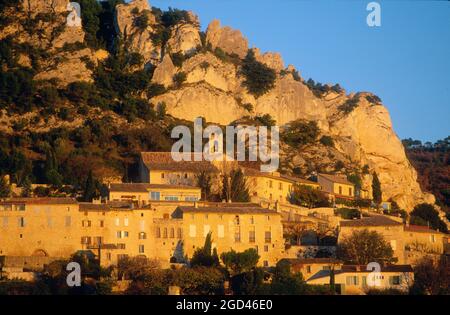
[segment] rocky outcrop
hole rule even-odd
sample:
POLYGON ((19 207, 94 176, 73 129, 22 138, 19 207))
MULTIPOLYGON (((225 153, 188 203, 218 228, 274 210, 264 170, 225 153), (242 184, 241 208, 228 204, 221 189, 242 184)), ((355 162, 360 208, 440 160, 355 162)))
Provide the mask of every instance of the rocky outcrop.
POLYGON ((217 46, 227 53, 231 54, 235 54, 244 59, 248 51, 248 41, 242 34, 239 30, 234 30, 227 26, 222 28, 219 20, 213 20, 209 25, 206 32, 207 35, 206 40, 211 45, 214 50, 217 46))
POLYGON ((153 44, 152 35, 155 31, 155 26, 156 20, 151 11, 151 8, 147 0, 134 0, 125 4, 121 4, 116 7, 116 26, 119 32, 124 38, 129 49, 142 55, 145 63, 157 63, 160 59, 161 51, 161 47, 153 44), (138 25, 136 21, 144 19, 148 25, 138 25), (146 15, 146 19, 142 17, 146 15))
POLYGON ((170 87, 173 83, 173 77, 176 73, 176 69, 173 63, 169 54, 166 54, 163 59, 161 63, 157 66, 153 75, 152 82, 158 84, 164 85, 166 87, 170 87))
POLYGON ((255 55, 256 60, 260 62, 277 71, 278 72, 285 69, 284 62, 280 54, 275 52, 267 52, 263 54, 262 55, 260 51, 258 48, 254 48, 252 49, 255 55))
POLYGON ((185 24, 177 25, 172 29, 171 36, 167 44, 168 50, 173 53, 179 53, 188 54, 193 52, 202 44, 198 27, 193 24, 187 23, 185 24))

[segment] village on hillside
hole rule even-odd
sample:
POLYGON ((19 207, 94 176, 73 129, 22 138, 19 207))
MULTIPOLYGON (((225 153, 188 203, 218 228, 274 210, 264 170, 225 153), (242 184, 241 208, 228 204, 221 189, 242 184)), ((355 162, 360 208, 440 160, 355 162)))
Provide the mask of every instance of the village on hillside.
MULTIPOLYGON (((236 275, 258 268, 264 273, 264 284, 275 280, 274 268, 284 266, 294 275, 301 273, 304 283, 316 288, 341 294, 364 294, 377 289, 406 294, 414 285, 414 267, 425 263, 438 264, 449 252, 449 235, 428 226, 410 224, 410 216, 389 201, 373 202, 373 191, 360 190, 343 175, 317 174, 313 181, 276 173, 264 173, 248 162, 173 161, 170 152, 142 152, 139 161, 139 183, 112 182, 108 184, 108 198, 79 202, 71 198, 55 197, 7 198, 0 201, 0 211, 2 235, 0 239, 0 265, 2 278, 35 281, 54 262, 73 259, 74 255, 95 261, 103 268, 110 268, 113 292, 125 292, 138 281, 131 269, 150 265, 158 269, 178 269, 196 265, 211 266, 211 260, 220 259, 236 275), (253 266, 240 266, 239 255, 253 257, 253 266), (236 261, 230 263, 230 254, 236 261)), ((229 283, 225 280, 223 292, 234 292, 229 283)), ((172 294, 180 294, 180 286, 169 286, 172 294)))

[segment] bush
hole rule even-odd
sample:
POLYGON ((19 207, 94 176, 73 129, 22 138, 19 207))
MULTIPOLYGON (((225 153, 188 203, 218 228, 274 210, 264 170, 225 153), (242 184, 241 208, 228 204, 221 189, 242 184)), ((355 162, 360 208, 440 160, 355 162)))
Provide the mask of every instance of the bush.
POLYGON ((134 18, 133 25, 141 31, 145 31, 149 25, 149 17, 147 13, 147 12, 144 11, 142 14, 134 18))
POLYGON ((276 122, 270 114, 263 114, 265 115, 255 117, 255 121, 261 124, 262 126, 271 127, 276 125, 276 122))
POLYGON ((349 220, 356 219, 361 217, 361 213, 358 209, 348 208, 340 208, 335 210, 336 214, 340 216, 344 219, 349 220))
POLYGON ((186 81, 187 77, 187 76, 185 72, 180 72, 176 74, 175 74, 173 78, 175 88, 180 88, 185 81, 186 81))
POLYGON ((366 97, 367 101, 373 104, 381 104, 382 102, 382 101, 378 96, 374 95, 367 95, 366 97))
POLYGON ((156 97, 156 96, 164 94, 166 91, 166 90, 165 86, 160 84, 155 83, 151 83, 147 90, 147 95, 149 98, 156 97))
POLYGON ((354 109, 358 107, 358 102, 360 100, 356 97, 352 97, 354 98, 349 99, 339 106, 338 109, 339 110, 345 114, 347 114, 351 113, 354 109))
POLYGON ((268 92, 275 86, 276 72, 264 64, 256 60, 254 53, 251 49, 242 63, 242 68, 240 73, 246 78, 243 83, 250 93, 256 97, 260 97, 268 92))
POLYGON ((185 60, 186 59, 183 53, 179 52, 171 54, 171 58, 173 63, 176 67, 182 67, 183 63, 185 60))
POLYGON ((334 145, 334 141, 332 137, 330 136, 325 136, 325 135, 320 138, 320 143, 324 145, 325 146, 333 147, 334 145))
POLYGON ((328 198, 323 192, 316 189, 312 187, 304 185, 296 185, 291 193, 289 198, 291 203, 294 204, 311 208, 326 207, 331 206, 328 198))
POLYGON ((298 147, 315 142, 319 134, 319 129, 316 122, 314 121, 296 120, 298 121, 291 122, 287 127, 282 134, 282 138, 285 143, 293 147, 298 147))
POLYGON ((441 231, 442 232, 447 233, 448 229, 445 223, 440 219, 438 211, 430 204, 424 203, 416 206, 410 214, 411 216, 411 224, 423 225, 425 226, 429 224, 432 229, 441 231))

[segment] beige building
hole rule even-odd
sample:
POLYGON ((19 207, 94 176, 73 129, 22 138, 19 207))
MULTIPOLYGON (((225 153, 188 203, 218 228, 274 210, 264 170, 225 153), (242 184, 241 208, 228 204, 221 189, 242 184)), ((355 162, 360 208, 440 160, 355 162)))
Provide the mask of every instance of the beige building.
POLYGON ((140 205, 145 205, 152 201, 158 201, 162 200, 169 201, 199 201, 201 198, 201 189, 197 187, 182 185, 156 184, 135 183, 122 183, 118 184, 109 184, 109 200, 114 201, 132 201, 140 205))
MULTIPOLYGON (((365 294, 368 290, 373 289, 383 290, 388 289, 395 289, 400 291, 407 292, 412 285, 414 280, 414 274, 411 265, 395 265, 381 266, 381 270, 375 273, 371 270, 367 270, 367 266, 363 265, 343 265, 334 269, 334 282, 340 289, 340 294, 355 295, 365 294)), ((313 285, 329 285, 331 272, 330 269, 323 269, 307 279, 307 283, 313 285)))
POLYGON ((295 185, 302 185, 311 187, 318 190, 320 186, 318 183, 296 177, 284 175, 278 172, 268 173, 261 172, 258 170, 250 168, 244 168, 243 171, 246 178, 252 200, 259 202, 260 201, 273 202, 288 203, 290 195, 295 185))
POLYGON ((124 256, 142 256, 159 260, 164 268, 171 262, 183 262, 185 257, 191 258, 195 249, 203 246, 206 234, 211 230, 215 248, 219 253, 231 250, 242 251, 249 248, 255 248, 261 257, 260 265, 272 266, 282 257, 284 246, 282 232, 281 215, 276 211, 263 208, 255 204, 247 203, 208 203, 185 201, 151 201, 142 208, 129 201, 112 201, 108 203, 77 203, 74 199, 56 198, 27 198, 4 201, 0 203, 0 256, 28 257, 34 256, 67 258, 79 250, 89 250, 99 256, 102 266, 116 264, 124 256))
POLYGON ((323 191, 330 195, 332 199, 340 198, 345 199, 353 199, 355 196, 355 189, 354 184, 348 181, 345 176, 337 175, 322 174, 318 174, 317 179, 318 179, 318 183, 323 191))

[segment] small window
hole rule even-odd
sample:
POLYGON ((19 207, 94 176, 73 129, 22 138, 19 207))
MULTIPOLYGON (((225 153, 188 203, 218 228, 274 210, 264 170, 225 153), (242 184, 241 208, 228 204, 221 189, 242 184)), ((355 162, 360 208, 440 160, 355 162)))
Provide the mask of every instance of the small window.
POLYGON ((266 267, 270 266, 269 265, 268 261, 266 260, 263 261, 263 266, 266 267))
POLYGON ((163 173, 161 173, 161 178, 164 179, 165 178, 165 174, 163 173))
POLYGON ((179 228, 177 230, 177 238, 180 239, 182 238, 182 230, 183 229, 179 228))
POLYGON ((160 199, 160 192, 151 192, 150 195, 151 200, 159 201, 160 199))
POLYGON ((282 190, 283 188, 283 183, 280 182, 279 185, 279 190, 282 190))
POLYGON ((393 285, 400 285, 400 276, 391 276, 389 280, 390 280, 390 284, 393 285))
POLYGON ((144 245, 139 245, 139 253, 142 254, 146 251, 145 250, 144 245))
POLYGON ((161 231, 160 227, 157 227, 156 230, 156 238, 161 238, 161 231))
POLYGON ((271 243, 271 231, 266 231, 265 234, 265 243, 271 243))
POLYGON ((20 228, 21 227, 25 227, 25 219, 24 217, 20 217, 18 223, 20 228))
POLYGON ((311 266, 308 265, 306 268, 307 273, 311 273, 311 266))
POLYGON ((269 250, 269 246, 268 245, 264 245, 264 252, 268 252, 269 250))
POLYGON ((146 238, 146 233, 144 232, 140 232, 138 236, 140 240, 141 239, 146 239, 147 237, 146 238))
POLYGON ((172 228, 170 230, 170 238, 174 238, 175 236, 175 230, 176 229, 172 228))

